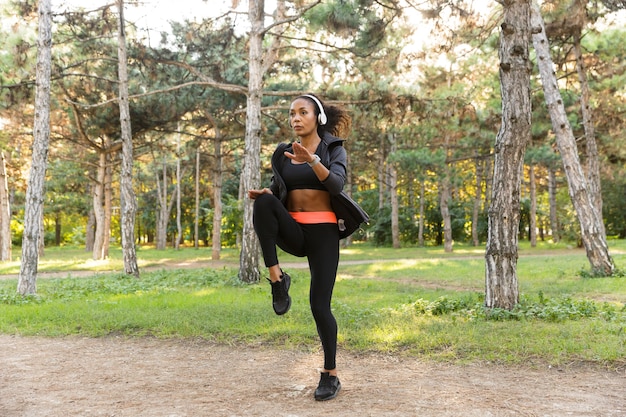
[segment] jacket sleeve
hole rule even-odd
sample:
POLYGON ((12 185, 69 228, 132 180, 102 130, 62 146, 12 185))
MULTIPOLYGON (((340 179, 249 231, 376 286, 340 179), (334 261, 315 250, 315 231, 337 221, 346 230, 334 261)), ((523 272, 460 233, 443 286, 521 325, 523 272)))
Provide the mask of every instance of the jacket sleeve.
POLYGON ((342 146, 334 146, 329 149, 329 166, 327 167, 329 170, 329 175, 325 180, 321 181, 331 195, 339 195, 343 189, 346 177, 347 161, 347 154, 345 148, 342 146))
POLYGON ((284 202, 286 198, 286 190, 284 185, 284 181, 280 175, 279 166, 282 162, 281 162, 285 157, 283 154, 285 149, 287 148, 287 144, 281 143, 277 145, 277 146, 271 158, 273 175, 272 175, 270 184, 269 188, 276 197, 280 199, 284 202), (280 195, 282 191, 284 195, 280 195))
POLYGON ((269 188, 274 195, 278 197, 279 197, 279 188, 278 183, 275 179, 275 176, 272 176, 269 188))

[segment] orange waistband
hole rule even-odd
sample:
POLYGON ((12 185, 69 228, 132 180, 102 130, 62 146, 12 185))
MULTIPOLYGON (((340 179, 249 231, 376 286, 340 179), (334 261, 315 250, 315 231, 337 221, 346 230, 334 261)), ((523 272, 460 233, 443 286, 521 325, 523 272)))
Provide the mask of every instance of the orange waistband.
POLYGON ((302 224, 336 223, 337 223, 337 219, 335 213, 332 211, 321 211, 317 212, 288 212, 296 222, 302 224))

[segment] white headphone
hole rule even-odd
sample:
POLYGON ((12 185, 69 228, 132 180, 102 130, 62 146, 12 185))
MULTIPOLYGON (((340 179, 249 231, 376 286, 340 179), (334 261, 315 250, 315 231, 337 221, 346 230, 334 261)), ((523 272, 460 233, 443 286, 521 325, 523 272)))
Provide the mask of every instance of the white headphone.
POLYGON ((312 99, 317 105, 320 111, 319 115, 318 116, 318 123, 321 125, 325 125, 327 122, 327 117, 324 111, 323 105, 322 104, 315 96, 307 94, 300 96, 302 97, 306 97, 312 99))

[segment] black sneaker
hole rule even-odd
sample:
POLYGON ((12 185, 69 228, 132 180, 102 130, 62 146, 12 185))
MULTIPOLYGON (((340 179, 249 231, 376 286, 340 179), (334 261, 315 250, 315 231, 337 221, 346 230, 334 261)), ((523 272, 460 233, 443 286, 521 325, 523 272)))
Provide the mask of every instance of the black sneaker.
POLYGON ((314 394, 315 400, 320 401, 324 401, 329 400, 335 398, 338 394, 341 388, 341 384, 337 376, 333 376, 328 372, 322 372, 319 384, 314 394))
POLYGON ((277 315, 282 315, 286 313, 290 308, 291 304, 291 298, 288 293, 290 287, 291 279, 289 275, 283 272, 281 276, 281 280, 276 282, 272 282, 268 279, 271 285, 273 301, 273 309, 277 315))

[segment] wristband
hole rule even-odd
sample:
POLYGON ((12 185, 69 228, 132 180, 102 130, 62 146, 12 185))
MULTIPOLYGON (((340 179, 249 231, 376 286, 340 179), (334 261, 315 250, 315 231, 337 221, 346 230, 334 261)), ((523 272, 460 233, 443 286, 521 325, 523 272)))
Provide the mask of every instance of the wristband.
POLYGON ((314 154, 313 157, 313 161, 311 162, 307 162, 307 164, 311 167, 313 167, 319 163, 320 163, 320 157, 318 155, 314 154))

